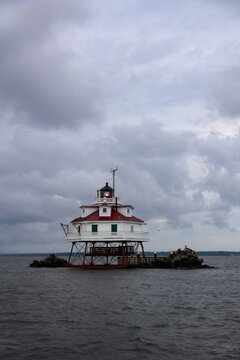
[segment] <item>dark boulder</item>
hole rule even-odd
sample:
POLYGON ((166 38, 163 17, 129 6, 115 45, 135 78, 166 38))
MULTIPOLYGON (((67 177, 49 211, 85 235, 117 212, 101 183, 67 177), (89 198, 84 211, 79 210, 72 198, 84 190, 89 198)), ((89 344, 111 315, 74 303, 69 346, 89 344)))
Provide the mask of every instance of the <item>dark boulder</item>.
POLYGON ((202 267, 203 259, 198 258, 198 256, 195 251, 186 247, 182 250, 180 248, 176 251, 172 252, 168 255, 168 259, 170 263, 170 267, 175 268, 183 267, 184 268, 198 268, 202 267))
POLYGON ((149 267, 160 268, 186 269, 211 268, 215 268, 207 265, 203 265, 203 259, 199 258, 195 251, 191 249, 190 249, 185 246, 185 247, 182 251, 179 247, 179 249, 170 253, 169 255, 165 257, 155 258, 151 263, 149 267))
POLYGON ((34 260, 30 265, 30 267, 63 267, 67 265, 67 260, 60 258, 59 258, 54 254, 50 254, 43 260, 37 261, 39 260, 34 260))

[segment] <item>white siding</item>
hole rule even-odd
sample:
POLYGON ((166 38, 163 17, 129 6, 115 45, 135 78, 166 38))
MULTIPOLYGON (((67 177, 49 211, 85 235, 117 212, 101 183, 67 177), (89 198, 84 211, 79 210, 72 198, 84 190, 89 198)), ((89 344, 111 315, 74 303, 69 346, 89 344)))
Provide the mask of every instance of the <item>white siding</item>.
POLYGON ((107 216, 107 217, 111 216, 111 207, 106 205, 103 205, 99 207, 99 216, 103 216, 101 217, 107 216), (106 209, 105 213, 104 210, 104 209, 106 209))
POLYGON ((112 241, 148 241, 149 239, 146 233, 146 229, 143 223, 130 222, 118 221, 94 221, 88 222, 84 223, 74 223, 74 226, 72 226, 72 231, 67 235, 66 240, 69 241, 105 241, 106 239, 112 241), (92 225, 98 225, 98 232, 92 232, 92 225), (117 223, 117 232, 112 232, 112 225, 117 223), (80 224, 81 230, 78 234, 78 227, 80 224), (133 231, 131 230, 133 226, 133 231))
POLYGON ((121 230, 127 231, 131 231, 131 226, 133 226, 133 231, 135 232, 139 232, 143 231, 142 224, 143 223, 130 222, 128 223, 123 223, 122 226, 123 224, 123 229, 121 230))
POLYGON ((81 217, 85 217, 91 214, 97 210, 97 208, 91 208, 85 207, 87 208, 82 208, 81 211, 81 217))
POLYGON ((112 221, 100 221, 102 222, 93 221, 91 222, 87 223, 75 223, 75 227, 74 227, 73 231, 77 233, 77 229, 74 228, 76 227, 77 228, 79 224, 81 227, 81 232, 86 232, 84 231, 91 232, 92 230, 92 224, 98 224, 98 232, 111 232, 111 225, 113 224, 117 224, 117 227, 118 231, 125 231, 130 232, 131 230, 131 226, 133 226, 133 231, 135 232, 139 232, 143 231, 142 224, 140 223, 112 221))
POLYGON ((132 215, 132 211, 131 207, 119 207, 118 210, 118 212, 127 217, 131 217, 132 215))

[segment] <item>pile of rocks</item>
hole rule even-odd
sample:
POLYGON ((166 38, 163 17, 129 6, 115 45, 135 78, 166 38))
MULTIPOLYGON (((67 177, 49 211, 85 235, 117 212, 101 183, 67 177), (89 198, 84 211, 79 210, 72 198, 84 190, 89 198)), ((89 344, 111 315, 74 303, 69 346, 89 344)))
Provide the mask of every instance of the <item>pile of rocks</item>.
POLYGON ((179 247, 179 249, 170 253, 167 258, 171 267, 174 268, 184 267, 185 268, 198 268, 202 267, 203 259, 199 258, 195 251, 191 249, 190 249, 185 246, 185 247, 182 251, 179 247))
POLYGON ((37 261, 39 260, 34 260, 30 265, 30 267, 63 267, 67 265, 67 260, 60 258, 59 258, 54 254, 50 254, 43 260, 37 261))
POLYGON ((186 246, 185 247, 182 251, 179 247, 179 249, 175 251, 172 251, 168 256, 159 258, 155 257, 154 260, 144 266, 144 267, 163 268, 175 268, 173 269, 181 268, 188 269, 207 268, 211 268, 213 267, 207 265, 203 265, 203 259, 199 258, 195 251, 194 251, 186 246))

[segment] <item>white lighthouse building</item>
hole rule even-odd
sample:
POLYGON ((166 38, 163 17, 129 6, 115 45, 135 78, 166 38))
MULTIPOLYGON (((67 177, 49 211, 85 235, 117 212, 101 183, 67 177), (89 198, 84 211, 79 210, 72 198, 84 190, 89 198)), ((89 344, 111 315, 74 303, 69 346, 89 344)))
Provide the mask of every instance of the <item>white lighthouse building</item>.
POLYGON ((68 262, 68 267, 93 268, 118 268, 134 266, 145 261, 145 257, 143 243, 149 240, 145 222, 133 215, 134 206, 130 205, 123 205, 120 198, 115 196, 115 190, 107 184, 97 191, 97 196, 91 205, 81 205, 81 216, 74 219, 67 225, 61 224, 66 236, 66 241, 72 244, 68 262))

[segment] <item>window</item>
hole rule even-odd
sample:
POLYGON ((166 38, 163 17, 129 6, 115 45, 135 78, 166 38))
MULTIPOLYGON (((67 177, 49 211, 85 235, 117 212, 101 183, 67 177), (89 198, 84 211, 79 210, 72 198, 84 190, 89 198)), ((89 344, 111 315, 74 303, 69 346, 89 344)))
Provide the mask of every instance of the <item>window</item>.
POLYGON ((131 226, 131 232, 135 231, 134 230, 134 226, 132 224, 131 226))
POLYGON ((98 225, 97 224, 93 224, 92 227, 92 231, 93 233, 97 233, 98 231, 98 225))
POLYGON ((130 213, 130 209, 128 207, 127 212, 128 213, 130 213))
POLYGON ((111 229, 112 233, 114 232, 115 234, 117 231, 117 224, 112 224, 111 227, 112 231, 111 229))
POLYGON ((81 229, 80 224, 78 227, 78 232, 80 235, 81 229))
POLYGON ((107 208, 103 208, 103 212, 106 213, 107 212, 107 208))
POLYGON ((84 214, 85 213, 85 209, 82 209, 82 213, 84 214))

